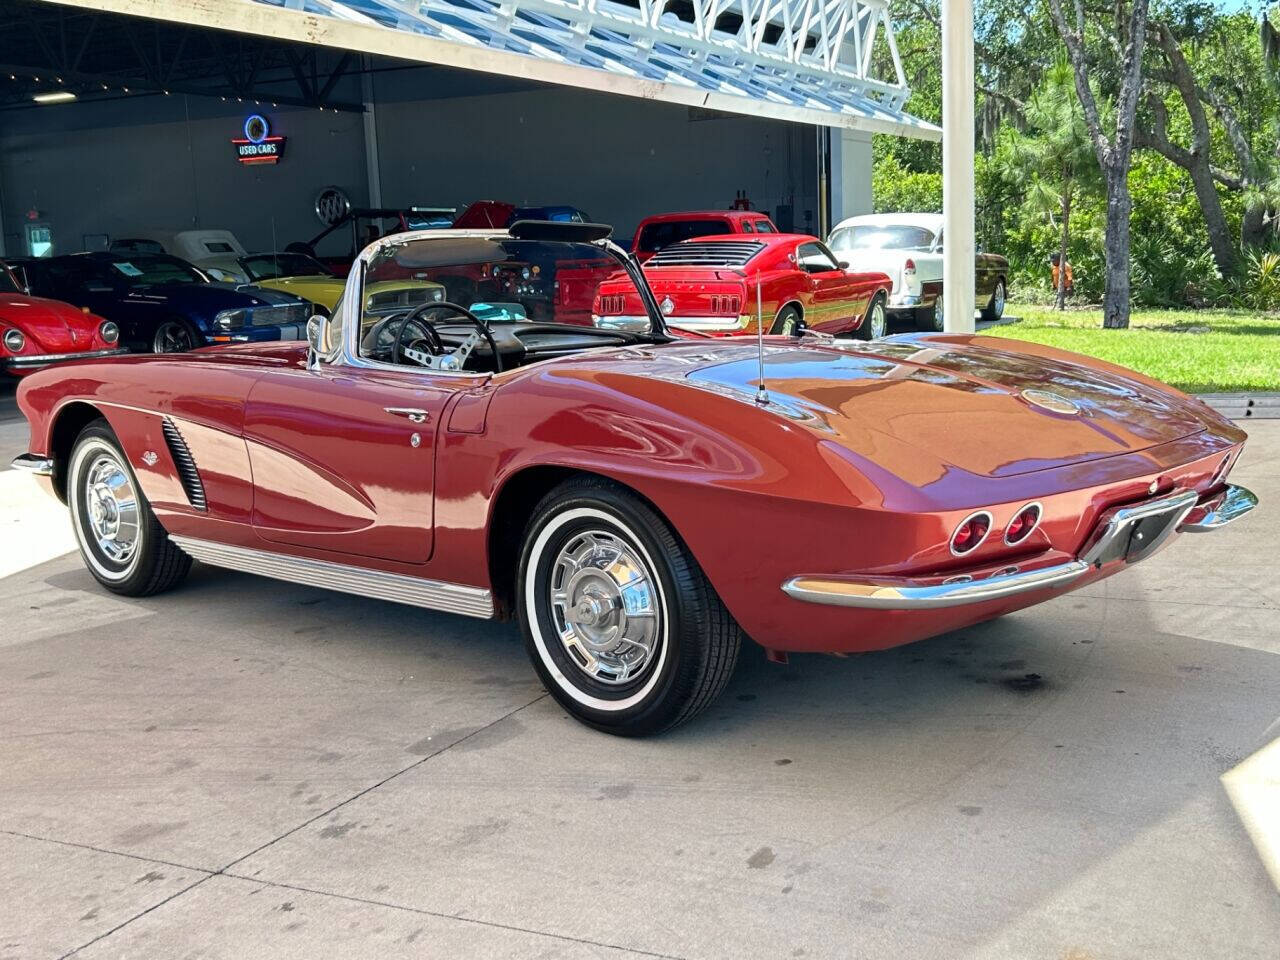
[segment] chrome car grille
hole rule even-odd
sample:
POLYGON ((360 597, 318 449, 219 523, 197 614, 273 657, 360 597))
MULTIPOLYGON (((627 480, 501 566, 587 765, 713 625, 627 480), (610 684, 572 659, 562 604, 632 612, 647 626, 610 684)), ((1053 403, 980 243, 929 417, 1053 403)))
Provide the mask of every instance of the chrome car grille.
POLYGON ((367 308, 372 311, 418 306, 424 303, 443 300, 441 288, 435 287, 419 287, 390 291, 384 291, 370 295, 367 299, 367 308))
POLYGON ((251 326, 269 326, 305 323, 309 317, 309 309, 306 303, 259 306, 251 309, 249 314, 251 326))

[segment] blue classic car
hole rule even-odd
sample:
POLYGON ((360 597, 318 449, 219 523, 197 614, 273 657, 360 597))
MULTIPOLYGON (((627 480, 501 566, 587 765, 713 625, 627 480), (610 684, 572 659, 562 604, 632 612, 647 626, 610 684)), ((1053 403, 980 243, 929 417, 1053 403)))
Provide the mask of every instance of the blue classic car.
POLYGON ((210 344, 303 339, 312 309, 307 301, 288 293, 252 286, 212 283, 207 275, 183 259, 163 254, 97 252, 27 260, 16 263, 31 294, 66 301, 117 323, 123 344, 137 352, 179 352, 210 344))

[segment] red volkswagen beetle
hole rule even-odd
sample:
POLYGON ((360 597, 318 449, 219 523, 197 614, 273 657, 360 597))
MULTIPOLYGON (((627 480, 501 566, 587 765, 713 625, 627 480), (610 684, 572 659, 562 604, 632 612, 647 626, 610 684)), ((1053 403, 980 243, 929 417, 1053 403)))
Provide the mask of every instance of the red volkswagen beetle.
POLYGON ((76 359, 102 357, 125 352, 119 345, 119 331, 115 323, 60 301, 29 296, 10 267, 0 262, 0 370, 12 376, 21 376, 55 363, 76 359))
POLYGON ((565 710, 598 729, 629 736, 660 731, 693 717, 725 688, 744 635, 772 651, 856 652, 886 648, 996 617, 1118 573, 1188 531, 1213 531, 1253 508, 1256 498, 1228 479, 1246 435, 1201 403, 1129 370, 1043 346, 996 338, 918 334, 867 343, 821 338, 684 340, 671 337, 641 269, 596 226, 524 222, 503 232, 425 231, 384 238, 363 251, 332 319, 315 321, 308 345, 276 342, 115 359, 38 372, 21 383, 17 401, 31 424, 31 450, 14 463, 39 475, 68 506, 85 564, 107 590, 140 597, 178 586, 193 561, 459 614, 519 619, 534 669, 565 710), (394 315, 365 311, 364 286, 399 271, 448 269, 454 259, 575 264, 604 254, 629 277, 649 324, 641 331, 522 319, 517 304, 430 302, 394 315))
MULTIPOLYGON (((766 332, 791 335, 807 328, 832 335, 852 334, 862 339, 877 339, 886 333, 886 304, 891 281, 883 272, 848 273, 819 239, 801 234, 728 234, 687 240, 662 248, 645 262, 644 271, 664 316, 674 328, 712 335, 737 335, 757 332, 757 315, 762 316, 766 332)), ((621 277, 599 285, 595 310, 597 325, 610 328, 645 329, 649 321, 630 281, 621 277)))

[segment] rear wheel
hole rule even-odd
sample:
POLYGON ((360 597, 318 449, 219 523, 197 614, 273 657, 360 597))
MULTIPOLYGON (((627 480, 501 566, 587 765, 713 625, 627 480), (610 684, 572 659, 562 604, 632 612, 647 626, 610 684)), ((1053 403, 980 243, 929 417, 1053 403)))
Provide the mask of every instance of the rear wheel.
POLYGON ((152 341, 152 351, 156 353, 176 353, 189 351, 199 345, 200 339, 196 331, 187 321, 179 319, 163 321, 157 328, 152 341))
POLYGON ((941 333, 944 329, 944 315, 943 298, 940 291, 935 300, 932 308, 923 312, 921 326, 941 333))
POLYGON ((998 279, 988 304, 983 309, 981 315, 984 321, 992 322, 1000 319, 1004 311, 1007 293, 1004 279, 998 279))
POLYGON ((112 430, 104 420, 94 421, 81 432, 72 450, 67 473, 67 496, 74 532, 86 565, 98 582, 113 592, 129 596, 145 596, 169 589, 186 577, 192 560, 175 546, 154 516, 112 430))
POLYGON ((733 670, 740 645, 740 631, 691 555, 660 516, 634 495, 604 480, 584 478, 567 481, 542 499, 526 531, 517 582, 519 616, 529 654, 546 688, 575 719, 604 732, 627 736, 649 735, 674 727, 699 713, 721 693, 733 670))
POLYGON ((770 333, 776 335, 795 336, 801 319, 800 312, 793 306, 787 306, 782 309, 777 316, 771 328, 770 333))
POLYGON ((862 322, 854 332, 855 337, 862 340, 881 339, 887 333, 887 313, 883 296, 877 295, 872 301, 862 322))

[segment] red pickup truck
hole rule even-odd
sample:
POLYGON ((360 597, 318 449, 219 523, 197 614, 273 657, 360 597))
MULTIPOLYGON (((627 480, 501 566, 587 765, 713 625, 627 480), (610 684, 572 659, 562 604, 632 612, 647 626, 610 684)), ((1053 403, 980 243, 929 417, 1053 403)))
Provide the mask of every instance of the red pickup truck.
POLYGON ((754 211, 726 210, 712 210, 662 214, 648 217, 641 221, 636 232, 630 249, 642 264, 660 250, 677 242, 699 237, 735 234, 775 234, 780 232, 767 215, 754 211))

